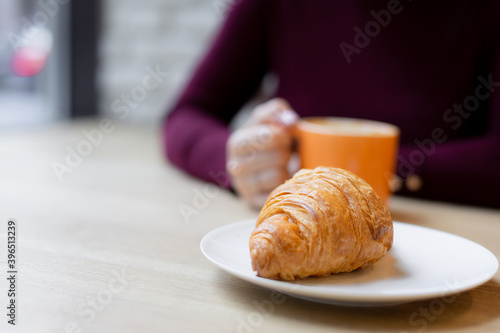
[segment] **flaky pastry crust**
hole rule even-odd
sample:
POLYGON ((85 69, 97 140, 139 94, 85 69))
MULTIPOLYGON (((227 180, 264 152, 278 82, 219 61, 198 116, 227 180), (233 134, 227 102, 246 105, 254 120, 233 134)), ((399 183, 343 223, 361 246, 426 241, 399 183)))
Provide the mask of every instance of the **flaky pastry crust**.
POLYGON ((392 219, 387 208, 371 187, 361 178, 343 169, 327 167, 319 167, 313 170, 303 169, 296 173, 292 178, 276 188, 270 195, 259 215, 255 229, 251 235, 249 243, 252 266, 259 276, 273 279, 292 280, 312 276, 326 276, 334 273, 349 272, 366 266, 380 259, 392 247, 393 231, 392 219))

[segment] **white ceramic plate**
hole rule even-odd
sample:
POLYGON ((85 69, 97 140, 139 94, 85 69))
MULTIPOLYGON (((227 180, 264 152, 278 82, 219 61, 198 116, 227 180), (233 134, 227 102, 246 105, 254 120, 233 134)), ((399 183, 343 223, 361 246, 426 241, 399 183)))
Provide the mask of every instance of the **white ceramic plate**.
POLYGON ((480 245, 464 238, 437 230, 394 221, 394 241, 392 249, 379 261, 368 267, 348 273, 343 273, 321 278, 310 278, 289 282, 273 280, 259 277, 252 271, 248 245, 248 239, 257 222, 253 219, 230 224, 211 231, 201 240, 201 250, 206 257, 221 269, 246 281, 296 297, 314 301, 340 305, 367 306, 377 306, 406 303, 418 300, 441 297, 462 292, 475 287, 489 280, 498 270, 498 260, 492 253, 480 245))

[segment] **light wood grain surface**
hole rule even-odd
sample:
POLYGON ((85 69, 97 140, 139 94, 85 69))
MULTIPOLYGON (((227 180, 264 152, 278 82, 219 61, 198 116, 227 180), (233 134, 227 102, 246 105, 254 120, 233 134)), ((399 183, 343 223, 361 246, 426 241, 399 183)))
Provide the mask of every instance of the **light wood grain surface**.
MULTIPOLYGON (((170 166, 161 153, 157 128, 129 127, 114 121, 111 128, 71 172, 64 173, 60 182, 53 169, 54 162, 65 163, 69 148, 76 149, 86 137, 84 132, 99 128, 98 121, 80 121, 0 134, 0 309, 0 332, 312 332, 500 332, 500 273, 484 285, 462 294, 438 311, 431 299, 397 306, 374 308, 354 308, 313 303, 288 296, 266 313, 258 306, 271 299, 271 292, 224 273, 204 258, 198 246, 202 237, 212 229, 257 215, 232 194, 222 190, 218 191, 170 166), (18 248, 17 315, 15 327, 7 324, 6 237, 8 219, 16 219, 18 226, 18 248), (183 217, 181 209, 188 207, 197 210, 188 218, 183 217), (203 200, 198 195, 209 190, 210 196, 203 200)), ((484 246, 500 258, 500 210, 464 206, 394 197, 389 204, 394 220, 436 228, 468 238, 484 246)))

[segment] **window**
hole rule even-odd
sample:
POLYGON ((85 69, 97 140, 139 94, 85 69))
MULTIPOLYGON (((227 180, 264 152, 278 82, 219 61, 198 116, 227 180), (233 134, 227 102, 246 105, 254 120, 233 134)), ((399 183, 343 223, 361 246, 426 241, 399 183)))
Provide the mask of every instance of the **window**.
POLYGON ((83 1, 53 0, 32 1, 28 0, 0 0, 0 75, 0 129, 42 123, 60 119, 96 114, 95 70, 96 64, 96 44, 98 0, 83 1))

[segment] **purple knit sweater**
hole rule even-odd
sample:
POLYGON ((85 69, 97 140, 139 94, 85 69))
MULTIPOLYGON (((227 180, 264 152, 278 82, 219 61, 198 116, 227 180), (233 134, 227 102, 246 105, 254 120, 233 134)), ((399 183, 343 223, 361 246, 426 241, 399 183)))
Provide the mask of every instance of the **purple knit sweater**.
POLYGON ((275 0, 236 0, 229 8, 229 14, 219 33, 165 122, 163 136, 167 154, 171 162, 194 176, 229 187, 224 177, 225 163, 225 144, 230 134, 228 124, 241 107, 255 92, 266 73, 273 72, 280 80, 275 96, 285 98, 300 116, 335 116, 371 119, 396 124, 402 131, 397 171, 402 180, 415 173, 423 180, 419 191, 410 193, 404 189, 400 192, 426 198, 500 207, 500 61, 500 1, 362 0, 353 1, 275 0))

